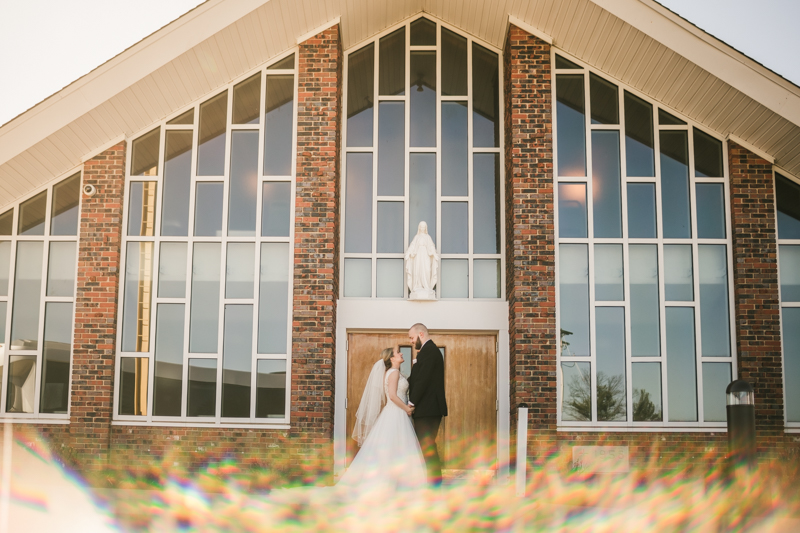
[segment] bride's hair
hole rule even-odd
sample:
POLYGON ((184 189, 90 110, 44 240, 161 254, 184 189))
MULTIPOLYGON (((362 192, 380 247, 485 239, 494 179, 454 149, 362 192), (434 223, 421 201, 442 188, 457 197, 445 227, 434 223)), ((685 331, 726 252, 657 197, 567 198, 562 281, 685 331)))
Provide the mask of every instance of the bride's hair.
POLYGON ((387 370, 392 367, 391 358, 394 353, 394 347, 384 349, 381 353, 381 357, 384 363, 387 370))

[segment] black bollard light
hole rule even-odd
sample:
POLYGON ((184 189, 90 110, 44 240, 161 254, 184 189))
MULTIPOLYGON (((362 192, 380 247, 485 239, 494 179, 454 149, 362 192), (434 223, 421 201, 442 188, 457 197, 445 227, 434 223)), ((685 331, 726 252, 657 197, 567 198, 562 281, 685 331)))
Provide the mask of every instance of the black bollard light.
POLYGON ((751 470, 756 464, 756 441, 754 399, 753 387, 747 382, 743 380, 735 380, 729 384, 726 390, 727 400, 727 421, 730 467, 734 470, 739 466, 745 466, 751 470))

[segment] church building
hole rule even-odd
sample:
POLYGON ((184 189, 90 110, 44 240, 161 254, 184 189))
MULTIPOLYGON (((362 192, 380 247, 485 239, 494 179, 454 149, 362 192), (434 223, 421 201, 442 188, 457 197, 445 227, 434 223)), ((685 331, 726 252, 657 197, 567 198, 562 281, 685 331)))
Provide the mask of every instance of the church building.
POLYGON ((143 467, 163 459, 185 469, 218 457, 256 458, 266 463, 281 454, 319 457, 326 474, 340 475, 357 449, 350 436, 364 383, 382 348, 400 344, 408 374, 414 355, 407 328, 424 322, 443 353, 449 416, 444 419, 438 440, 446 471, 494 470, 504 480, 520 455, 535 469, 556 453, 570 461, 575 447, 621 446, 630 467, 714 466, 727 454, 725 388, 737 378, 754 386, 758 449, 763 461, 797 454, 800 429, 800 88, 652 0, 328 0, 209 0, 0 127, 0 417, 18 430, 40 432, 87 470, 118 466, 143 467), (407 249, 424 222, 434 249, 433 262, 417 272, 407 249))

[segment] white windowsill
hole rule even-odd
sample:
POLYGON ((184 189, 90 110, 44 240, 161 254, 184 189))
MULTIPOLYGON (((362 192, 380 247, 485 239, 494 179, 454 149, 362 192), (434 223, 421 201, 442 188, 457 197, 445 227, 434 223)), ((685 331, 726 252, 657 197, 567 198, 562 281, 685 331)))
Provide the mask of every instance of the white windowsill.
POLYGON ((557 426, 557 432, 611 432, 634 433, 643 433, 641 432, 654 433, 727 433, 727 427, 710 426, 700 427, 677 427, 673 426, 655 427, 609 426, 557 426))
POLYGON ((0 424, 29 424, 52 425, 66 425, 70 424, 70 419, 40 418, 4 418, 0 420, 0 424))
POLYGON ((113 426, 163 427, 197 428, 212 429, 247 429, 270 430, 287 430, 291 428, 290 424, 283 423, 279 424, 258 424, 254 423, 250 424, 244 423, 224 423, 220 424, 214 423, 180 422, 181 421, 171 422, 160 421, 156 422, 121 420, 113 420, 111 424, 113 426))

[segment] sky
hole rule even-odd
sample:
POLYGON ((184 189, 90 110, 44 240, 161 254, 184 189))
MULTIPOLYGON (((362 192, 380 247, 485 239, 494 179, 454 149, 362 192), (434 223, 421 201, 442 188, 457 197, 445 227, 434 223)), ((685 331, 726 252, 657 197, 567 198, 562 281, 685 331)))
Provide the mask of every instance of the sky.
MULTIPOLYGON (((0 126, 92 70, 202 2, 194 0, 0 0, 0 126)), ((796 27, 800 14, 800 0, 659 0, 662 4, 699 27, 800 86, 800 34, 796 27)))

